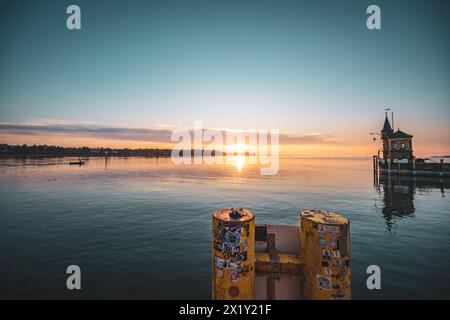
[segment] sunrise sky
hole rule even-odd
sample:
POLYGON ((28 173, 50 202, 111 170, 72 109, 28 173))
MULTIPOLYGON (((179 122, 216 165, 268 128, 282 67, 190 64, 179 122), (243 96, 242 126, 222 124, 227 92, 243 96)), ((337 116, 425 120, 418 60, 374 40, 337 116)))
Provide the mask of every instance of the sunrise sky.
POLYGON ((370 138, 369 132, 380 131, 384 120, 384 108, 390 106, 395 113, 395 127, 414 135, 415 155, 420 156, 450 154, 450 75, 448 22, 450 9, 447 1, 376 1, 382 12, 382 30, 369 31, 366 27, 366 9, 373 1, 253 1, 247 0, 209 1, 76 1, 10 1, 2 3, 0 13, 0 143, 17 144, 51 144, 67 146, 142 147, 170 147, 170 133, 175 128, 190 127, 199 119, 206 128, 227 129, 280 129, 282 152, 287 155, 308 156, 371 156, 380 146, 370 138), (71 4, 79 4, 82 14, 82 30, 70 31, 66 28, 66 7, 71 4))

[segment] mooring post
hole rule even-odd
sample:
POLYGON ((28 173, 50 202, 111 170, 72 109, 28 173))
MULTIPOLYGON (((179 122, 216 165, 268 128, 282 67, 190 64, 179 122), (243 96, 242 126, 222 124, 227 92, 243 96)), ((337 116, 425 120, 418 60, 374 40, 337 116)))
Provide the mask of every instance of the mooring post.
POLYGON ((391 166, 392 164, 391 159, 389 156, 387 159, 388 173, 389 176, 391 172, 391 166))
POLYGON ((381 165, 381 161, 379 156, 377 156, 377 176, 379 176, 380 167, 381 165))
POLYGON ((249 300, 254 299, 255 265, 255 215, 249 210, 241 208, 237 209, 233 208, 225 208, 214 212, 212 216, 212 299, 222 300, 235 299, 242 299, 249 300))
POLYGON ((373 161, 373 170, 374 176, 376 171, 375 164, 375 157, 374 155, 372 161, 373 159, 372 163, 373 161))
POLYGON ((305 263, 305 279, 303 289, 303 299, 318 299, 322 300, 339 299, 351 299, 350 274, 350 225, 348 219, 338 214, 326 211, 307 210, 300 213, 300 240, 301 256, 305 263))
POLYGON ((373 162, 374 170, 373 175, 374 173, 374 185, 377 186, 378 186, 379 181, 379 176, 380 160, 378 155, 374 155, 376 156, 373 156, 373 162))
POLYGON ((373 169, 374 177, 377 177, 378 175, 378 166, 379 162, 378 161, 378 157, 379 156, 375 155, 373 157, 373 169))

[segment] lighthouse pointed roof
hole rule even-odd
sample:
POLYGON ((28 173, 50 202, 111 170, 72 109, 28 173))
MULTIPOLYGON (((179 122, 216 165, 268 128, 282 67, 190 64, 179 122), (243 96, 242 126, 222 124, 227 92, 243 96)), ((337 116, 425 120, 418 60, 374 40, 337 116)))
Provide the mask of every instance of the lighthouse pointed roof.
POLYGON ((389 135, 393 133, 393 130, 388 119, 387 114, 386 116, 383 127, 381 131, 381 132, 386 134, 389 135))

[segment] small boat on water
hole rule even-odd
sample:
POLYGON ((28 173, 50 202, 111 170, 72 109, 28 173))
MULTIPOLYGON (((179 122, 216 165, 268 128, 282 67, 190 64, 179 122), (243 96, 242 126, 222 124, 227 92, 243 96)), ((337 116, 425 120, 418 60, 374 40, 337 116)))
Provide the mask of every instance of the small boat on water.
POLYGON ((82 166, 80 165, 85 165, 86 161, 82 161, 81 159, 77 160, 79 161, 69 162, 69 165, 77 165, 82 166))

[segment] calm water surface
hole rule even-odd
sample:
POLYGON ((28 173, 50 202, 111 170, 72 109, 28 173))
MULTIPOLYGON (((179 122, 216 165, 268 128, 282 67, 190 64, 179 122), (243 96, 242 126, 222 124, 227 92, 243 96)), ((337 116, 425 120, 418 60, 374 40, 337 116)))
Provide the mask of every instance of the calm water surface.
POLYGON ((303 209, 327 209, 343 214, 351 220, 352 298, 450 298, 450 182, 391 178, 374 185, 370 160, 281 159, 279 175, 273 176, 259 176, 259 169, 245 164, 213 166, 209 165, 175 166, 170 159, 114 158, 107 160, 94 158, 87 161, 87 166, 68 166, 69 158, 32 160, 0 160, 0 298, 210 298, 210 244, 212 211, 222 207, 247 207, 256 213, 258 223, 298 224, 298 212, 303 209), (72 263, 82 268, 82 291, 67 291, 65 268, 72 263), (382 272, 382 291, 369 291, 366 287, 366 267, 372 264, 380 265, 382 272))

